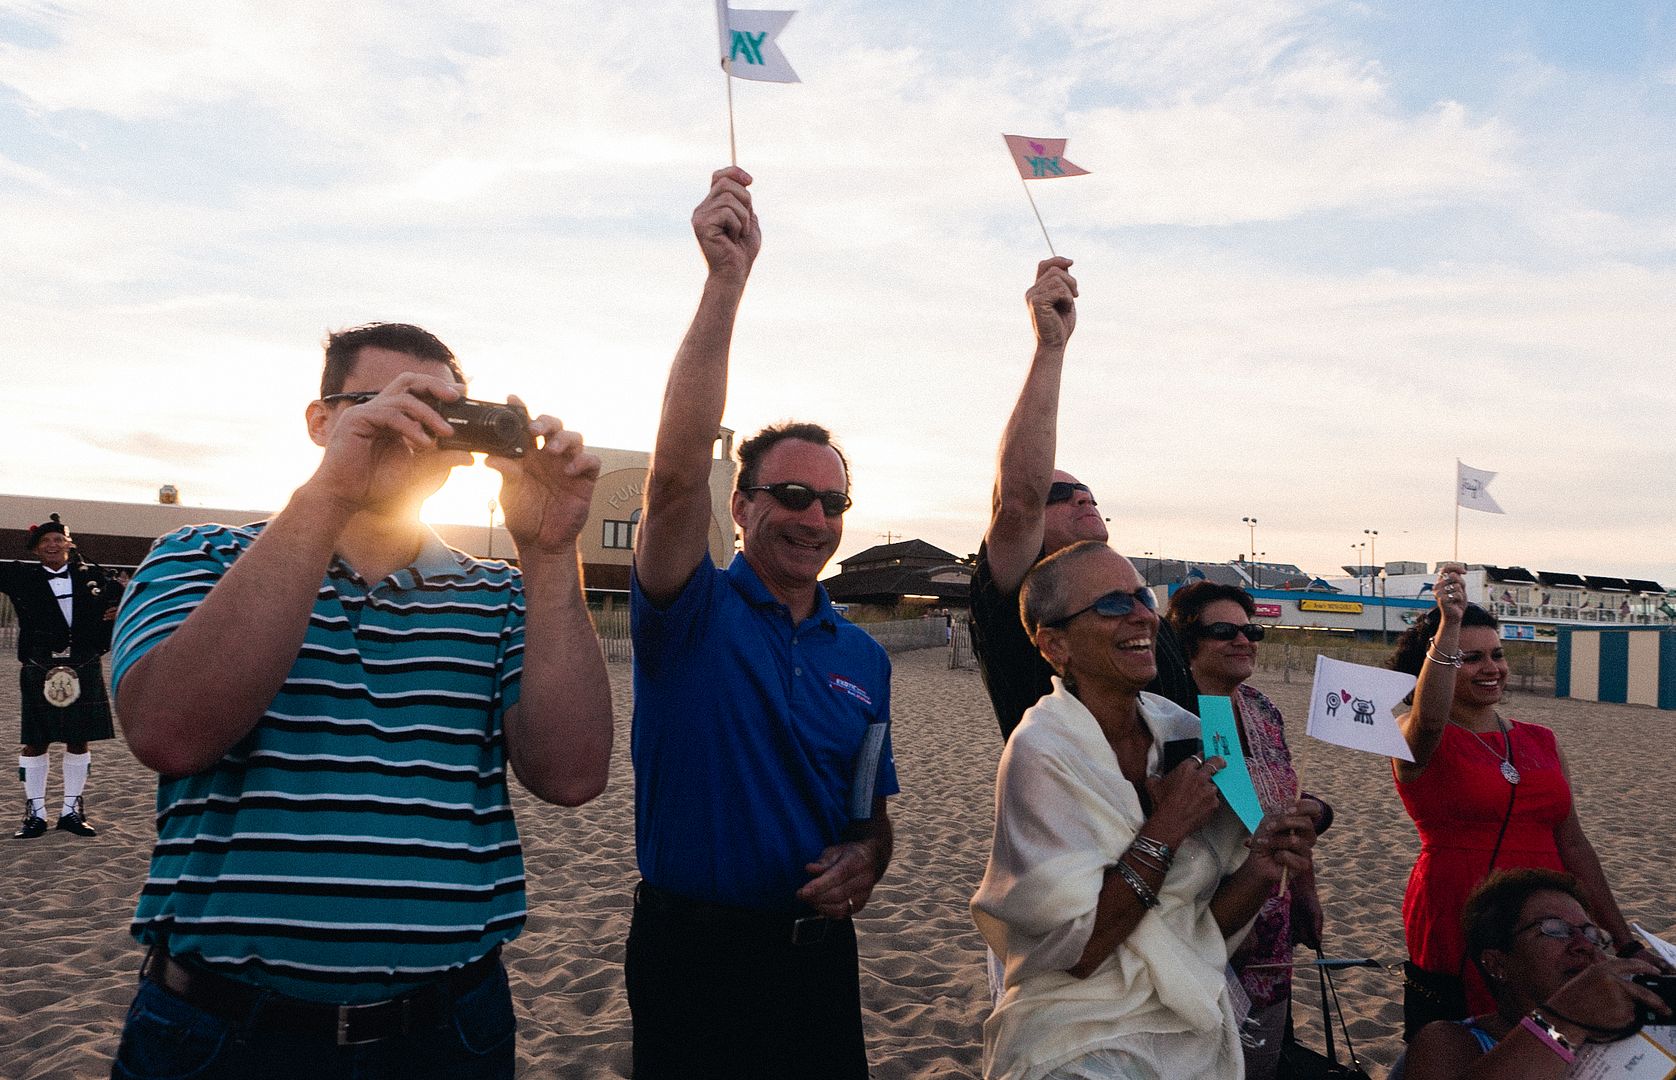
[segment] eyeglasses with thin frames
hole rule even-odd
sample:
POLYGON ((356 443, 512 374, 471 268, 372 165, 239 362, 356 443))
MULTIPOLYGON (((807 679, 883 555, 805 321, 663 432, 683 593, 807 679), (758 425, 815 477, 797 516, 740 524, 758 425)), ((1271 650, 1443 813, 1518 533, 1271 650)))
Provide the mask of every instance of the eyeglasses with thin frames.
POLYGON ((1569 942, 1574 935, 1580 935, 1591 944, 1604 951, 1610 951, 1612 944, 1611 936, 1601 928, 1591 923, 1573 924, 1562 918, 1556 916, 1537 920, 1515 930, 1514 937, 1529 930, 1534 929, 1543 936, 1556 940, 1569 942))
POLYGON ((369 401, 378 396, 379 391, 358 391, 356 392, 340 392, 321 396, 319 401, 324 404, 330 404, 342 401, 357 405, 369 401))

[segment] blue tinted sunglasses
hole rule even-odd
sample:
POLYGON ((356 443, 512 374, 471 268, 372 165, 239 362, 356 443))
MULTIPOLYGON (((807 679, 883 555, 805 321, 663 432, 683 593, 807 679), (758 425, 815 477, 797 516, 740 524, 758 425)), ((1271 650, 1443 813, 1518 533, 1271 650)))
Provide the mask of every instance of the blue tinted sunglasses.
POLYGON ((1046 503, 1048 505, 1054 505, 1071 501, 1079 491, 1088 494, 1090 505, 1098 505, 1088 486, 1079 482, 1076 483, 1057 481, 1051 483, 1046 503))
POLYGON ((1103 616, 1115 618, 1129 615, 1138 604, 1150 611, 1156 612, 1156 600, 1151 590, 1145 586, 1132 592, 1114 591, 1102 596, 1090 604, 1056 620, 1043 622, 1043 626, 1054 628, 1062 627, 1083 614, 1092 611, 1103 616))

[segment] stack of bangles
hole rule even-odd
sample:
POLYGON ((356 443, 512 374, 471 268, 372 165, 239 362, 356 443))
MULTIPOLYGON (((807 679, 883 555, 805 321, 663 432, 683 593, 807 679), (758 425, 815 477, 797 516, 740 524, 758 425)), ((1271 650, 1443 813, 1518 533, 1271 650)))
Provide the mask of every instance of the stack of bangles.
POLYGON ((1440 665, 1458 668, 1462 666, 1463 656, 1462 652, 1458 650, 1452 654, 1440 655, 1436 650, 1435 638, 1428 644, 1425 659, 1440 665))
POLYGON ((1162 876, 1166 876, 1173 862, 1174 854, 1169 846, 1144 835, 1137 834, 1131 845, 1113 866, 1119 875, 1135 894, 1145 909, 1158 907, 1160 902, 1156 893, 1133 867, 1129 866, 1123 859, 1132 858, 1142 868, 1154 870, 1162 876))

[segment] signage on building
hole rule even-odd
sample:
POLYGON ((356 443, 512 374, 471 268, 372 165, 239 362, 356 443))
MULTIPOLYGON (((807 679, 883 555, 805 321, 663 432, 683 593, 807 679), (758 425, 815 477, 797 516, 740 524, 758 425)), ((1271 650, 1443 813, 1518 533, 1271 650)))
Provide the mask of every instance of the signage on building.
POLYGON ((1536 629, 1534 625, 1528 624, 1520 624, 1504 623, 1501 628, 1503 639, 1511 641, 1533 641, 1536 637, 1536 629))
POLYGON ((1327 600, 1298 600, 1299 611, 1347 614, 1362 614, 1364 607, 1363 603, 1358 602, 1327 600))
POLYGON ((1254 617, 1263 618, 1278 618, 1282 616, 1282 608, 1281 604, 1254 602, 1254 617))

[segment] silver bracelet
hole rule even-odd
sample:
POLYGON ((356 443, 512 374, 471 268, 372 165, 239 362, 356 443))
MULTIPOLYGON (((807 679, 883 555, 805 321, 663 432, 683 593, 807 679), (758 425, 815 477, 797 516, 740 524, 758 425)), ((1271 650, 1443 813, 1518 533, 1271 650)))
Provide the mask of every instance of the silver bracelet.
POLYGON ((1166 872, 1173 863, 1174 853, 1170 846, 1145 835, 1137 834, 1132 842, 1131 847, 1141 853, 1152 856, 1164 864, 1163 868, 1166 872))
POLYGON ((1114 866, 1120 876, 1135 894, 1144 908, 1149 910, 1158 907, 1160 902, 1155 892, 1151 889, 1140 875, 1120 859, 1114 866))
POLYGON ((1437 654, 1434 642, 1429 644, 1424 658, 1440 665, 1461 668, 1463 661, 1463 653, 1458 650, 1452 654, 1446 656, 1437 654))
POLYGON ((1170 867, 1161 863, 1138 849, 1132 848, 1125 852, 1123 857, 1132 859, 1143 868, 1152 870, 1163 876, 1167 876, 1170 867))

